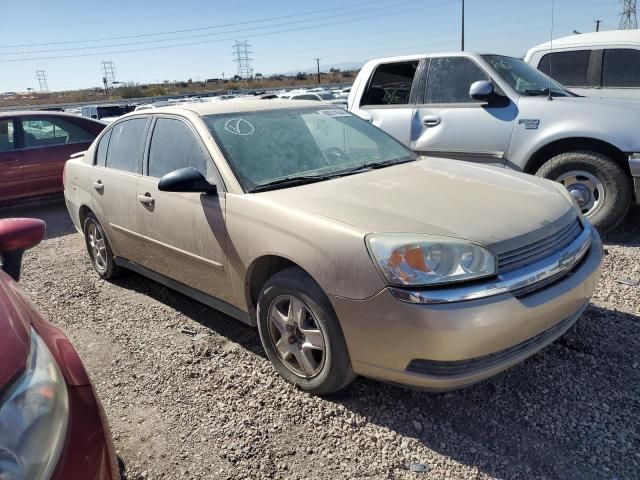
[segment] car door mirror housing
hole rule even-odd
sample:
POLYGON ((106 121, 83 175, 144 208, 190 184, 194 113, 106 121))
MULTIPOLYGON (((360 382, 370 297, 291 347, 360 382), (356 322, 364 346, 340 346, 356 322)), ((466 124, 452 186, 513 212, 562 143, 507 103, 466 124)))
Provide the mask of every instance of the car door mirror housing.
POLYGON ((44 221, 38 219, 28 218, 12 218, 8 219, 0 220, 0 267, 15 280, 19 280, 22 256, 24 251, 35 246, 41 242, 45 235, 46 231, 46 225, 44 221))
POLYGON ((168 173, 161 178, 158 184, 158 190, 170 192, 189 192, 198 193, 217 194, 217 186, 209 183, 202 173, 192 167, 186 167, 168 173))
POLYGON ((470 87, 469 94, 471 99, 478 101, 489 102, 492 98, 494 94, 494 84, 490 81, 475 81, 470 87))

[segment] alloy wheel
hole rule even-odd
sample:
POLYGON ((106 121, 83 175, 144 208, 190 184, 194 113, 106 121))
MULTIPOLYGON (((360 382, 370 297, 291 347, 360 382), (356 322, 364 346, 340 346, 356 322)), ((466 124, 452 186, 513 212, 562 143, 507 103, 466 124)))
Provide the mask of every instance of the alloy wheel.
POLYGON ((88 242, 91 252, 92 258, 97 269, 102 272, 107 270, 107 252, 104 238, 96 224, 92 222, 89 224, 87 233, 88 235, 88 242))

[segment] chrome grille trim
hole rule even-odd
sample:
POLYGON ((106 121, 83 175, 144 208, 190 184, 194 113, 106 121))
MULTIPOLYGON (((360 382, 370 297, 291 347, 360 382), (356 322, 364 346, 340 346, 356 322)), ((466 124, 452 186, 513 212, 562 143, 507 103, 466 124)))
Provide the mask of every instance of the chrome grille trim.
POLYGON ((569 224, 553 235, 533 243, 502 254, 498 256, 498 273, 506 273, 524 267, 564 248, 579 236, 583 229, 581 221, 577 219, 569 224))

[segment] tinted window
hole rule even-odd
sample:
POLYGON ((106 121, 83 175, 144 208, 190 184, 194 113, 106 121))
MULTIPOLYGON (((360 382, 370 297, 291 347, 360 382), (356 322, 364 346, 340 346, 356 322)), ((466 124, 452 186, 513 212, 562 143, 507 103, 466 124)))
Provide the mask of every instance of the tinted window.
POLYGON ((149 176, 159 178, 172 171, 187 167, 193 167, 204 175, 210 180, 215 180, 215 175, 212 175, 209 156, 203 149, 199 141, 191 129, 183 122, 175 119, 159 118, 154 127, 149 156, 149 176))
POLYGON ((588 86, 588 72, 589 62, 591 54, 591 50, 578 50, 580 51, 557 52, 548 54, 543 56, 537 68, 562 84, 568 86, 588 86))
POLYGON ((95 136, 85 131, 74 124, 64 119, 58 118, 37 117, 22 120, 22 124, 25 137, 25 146, 29 148, 40 147, 44 147, 62 144, 77 143, 81 141, 91 141, 95 136))
POLYGON ((640 87, 640 51, 629 49, 609 49, 604 51, 603 56, 602 79, 604 87, 640 87))
POLYGON ((97 148, 96 159, 96 165, 104 167, 106 166, 107 151, 112 131, 110 129, 102 138, 99 143, 97 148))
POLYGON ((363 97, 361 105, 379 105, 402 104, 408 104, 411 88, 418 64, 418 60, 417 61, 405 62, 381 65, 376 68, 367 91, 363 97))
POLYGON ((291 98, 294 100, 311 100, 318 101, 320 100, 319 97, 313 94, 304 94, 302 95, 296 95, 291 98))
POLYGON ((428 70, 427 85, 425 97, 425 103, 472 103, 476 102, 470 98, 469 93, 470 85, 477 81, 489 79, 482 69, 469 59, 460 57, 451 57, 449 58, 438 58, 432 59, 428 70))
POLYGON ((14 136, 14 125, 13 120, 0 120, 0 152, 9 151, 15 149, 14 136))
POLYGON ((144 136, 147 122, 147 118, 141 118, 124 121, 118 124, 112 130, 108 150, 106 166, 115 169, 139 174, 140 170, 142 153, 145 141, 144 136))

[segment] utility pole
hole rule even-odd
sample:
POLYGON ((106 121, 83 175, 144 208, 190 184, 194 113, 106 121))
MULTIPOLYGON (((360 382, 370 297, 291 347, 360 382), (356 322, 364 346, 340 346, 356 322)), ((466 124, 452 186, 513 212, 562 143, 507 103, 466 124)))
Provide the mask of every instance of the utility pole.
POLYGON ((234 57, 234 62, 238 63, 238 76, 242 79, 250 79, 253 75, 253 70, 250 62, 254 59, 249 56, 252 52, 247 49, 251 46, 246 40, 242 42, 236 41, 233 46, 234 49, 232 53, 234 57))
POLYGON ((597 19, 595 22, 596 26, 596 30, 594 31, 599 32, 600 24, 601 24, 601 20, 597 19))
POLYGON ((36 74, 37 80, 39 84, 39 88, 40 92, 47 92, 49 91, 48 87, 47 78, 46 72, 43 70, 36 70, 36 74))
POLYGON ((636 0, 622 0, 623 8, 621 15, 619 27, 620 30, 627 29, 638 29, 637 19, 636 0))
POLYGON ((320 58, 314 58, 317 64, 317 80, 319 84, 321 83, 320 70, 319 64, 320 58))
POLYGON ((465 51, 465 0, 462 0, 462 6, 461 27, 461 51, 465 51))

